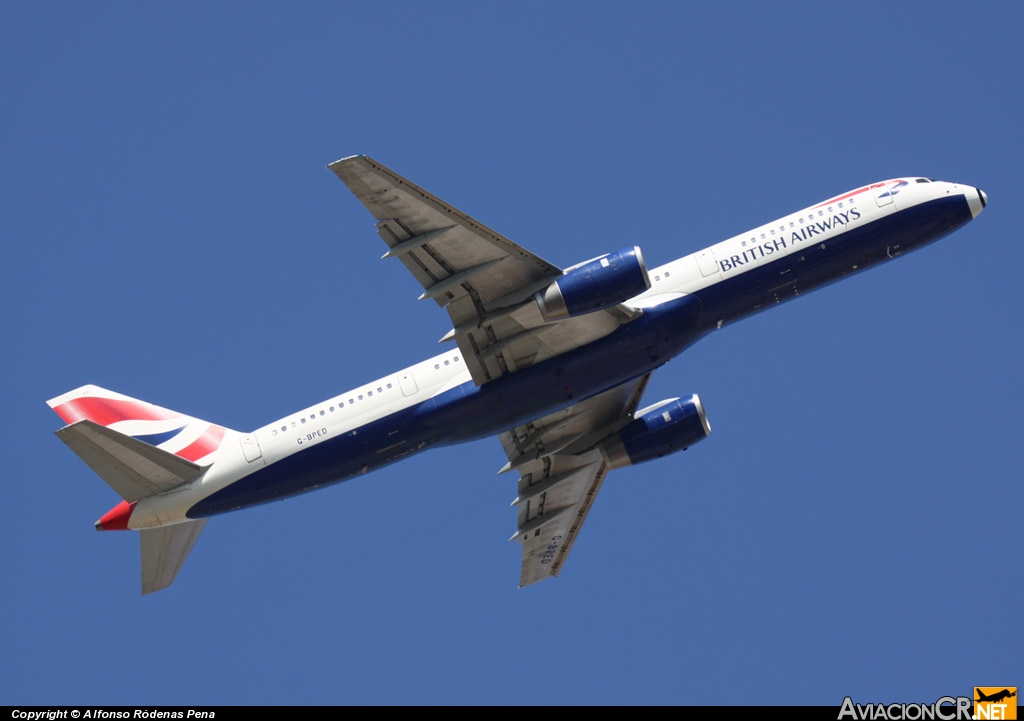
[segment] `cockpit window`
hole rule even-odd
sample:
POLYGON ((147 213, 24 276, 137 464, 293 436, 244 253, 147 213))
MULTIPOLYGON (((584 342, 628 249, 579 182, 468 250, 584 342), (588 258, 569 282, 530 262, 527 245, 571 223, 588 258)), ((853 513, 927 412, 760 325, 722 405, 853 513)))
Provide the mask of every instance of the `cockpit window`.
POLYGON ((929 183, 933 182, 929 179, 923 178, 917 178, 916 183, 929 183))

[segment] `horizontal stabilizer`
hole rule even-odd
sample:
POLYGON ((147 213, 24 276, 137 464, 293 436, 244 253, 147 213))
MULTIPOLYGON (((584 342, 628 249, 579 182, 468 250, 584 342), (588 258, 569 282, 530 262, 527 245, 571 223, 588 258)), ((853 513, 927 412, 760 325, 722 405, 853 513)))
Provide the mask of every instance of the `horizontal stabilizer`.
POLYGON ((148 594, 162 589, 170 585, 175 579, 189 553, 206 524, 207 518, 178 524, 140 531, 141 569, 142 594, 148 594))
POLYGON ((169 452, 100 425, 90 420, 81 420, 57 431, 56 435, 125 500, 129 502, 166 491, 196 479, 203 471, 203 467, 169 452))

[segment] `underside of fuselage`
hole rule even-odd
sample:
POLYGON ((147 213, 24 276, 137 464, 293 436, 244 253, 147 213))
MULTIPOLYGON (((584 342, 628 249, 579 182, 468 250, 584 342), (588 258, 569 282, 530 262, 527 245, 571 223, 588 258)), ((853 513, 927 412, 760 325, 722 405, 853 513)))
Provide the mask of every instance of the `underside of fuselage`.
POLYGON ((188 518, 200 518, 281 499, 356 477, 433 446, 453 444, 488 437, 590 397, 656 369, 703 336, 699 298, 686 296, 651 309, 599 341, 476 387, 470 380, 410 407, 304 449, 252 473, 197 503, 188 511, 188 518))

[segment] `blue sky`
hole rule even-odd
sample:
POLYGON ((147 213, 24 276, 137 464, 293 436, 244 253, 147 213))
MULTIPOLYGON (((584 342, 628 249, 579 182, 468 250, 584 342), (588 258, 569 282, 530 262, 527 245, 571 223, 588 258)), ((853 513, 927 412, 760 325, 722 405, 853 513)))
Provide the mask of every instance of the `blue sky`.
POLYGON ((932 701, 983 685, 1024 685, 1021 639, 1020 311, 1021 7, 1014 3, 781 4, 611 3, 234 3, 166 5, 107 3, 4 3, 0 9, 3 265, 5 520, 3 525, 0 704, 822 704, 932 701), (977 221, 931 247, 716 333, 657 372, 645 398, 701 394, 715 432, 688 452, 611 474, 560 578, 518 591, 519 548, 512 542, 514 481, 495 474, 505 460, 497 439, 428 452, 351 483, 212 520, 172 588, 140 597, 137 537, 91 528, 118 497, 52 434, 61 424, 44 400, 89 382, 234 428, 246 430, 436 353, 448 320, 397 262, 385 262, 372 219, 325 165, 355 152, 370 155, 536 253, 563 266, 636 243, 654 266, 867 182, 912 174, 978 185, 991 201, 977 221))

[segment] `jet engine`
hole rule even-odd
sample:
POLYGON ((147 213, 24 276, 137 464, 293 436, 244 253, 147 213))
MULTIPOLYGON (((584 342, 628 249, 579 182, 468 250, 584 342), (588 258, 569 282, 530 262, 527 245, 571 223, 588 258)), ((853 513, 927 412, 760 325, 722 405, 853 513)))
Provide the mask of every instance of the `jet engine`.
POLYGON ((677 398, 663 401, 647 409, 613 436, 602 442, 600 446, 612 469, 637 464, 683 450, 707 437, 712 431, 699 397, 695 394, 684 401, 677 398))
POLYGON ((581 315, 616 305, 650 288, 651 284, 644 259, 638 245, 628 249, 623 249, 577 265, 565 271, 564 275, 544 290, 536 294, 536 300, 545 319, 551 321, 581 315))

